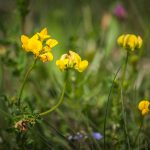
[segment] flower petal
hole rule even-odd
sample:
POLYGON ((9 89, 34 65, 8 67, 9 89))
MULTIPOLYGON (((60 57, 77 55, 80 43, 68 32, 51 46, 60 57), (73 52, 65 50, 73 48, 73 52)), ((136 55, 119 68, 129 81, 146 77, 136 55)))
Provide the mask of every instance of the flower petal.
POLYGON ((51 48, 52 48, 58 44, 58 41, 54 39, 48 39, 46 42, 47 45, 51 48))

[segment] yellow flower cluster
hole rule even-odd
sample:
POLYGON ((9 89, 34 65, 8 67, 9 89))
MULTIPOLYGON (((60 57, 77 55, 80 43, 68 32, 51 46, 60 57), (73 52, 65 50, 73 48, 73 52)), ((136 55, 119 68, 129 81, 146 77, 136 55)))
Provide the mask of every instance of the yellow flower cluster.
MULTIPOLYGON (((51 49, 58 44, 58 41, 54 39, 51 39, 50 35, 48 35, 47 27, 46 29, 45 27, 42 31, 37 33, 30 38, 25 35, 23 35, 21 36, 22 48, 27 52, 32 52, 35 56, 35 57, 40 59, 40 60, 44 62, 48 61, 52 61, 53 59, 53 54, 51 53, 51 49)), ((79 71, 79 72, 83 72, 87 67, 88 66, 88 62, 89 61, 85 60, 82 61, 80 56, 76 53, 72 51, 69 51, 69 54, 66 54, 62 55, 60 59, 56 61, 56 64, 62 71, 71 68, 73 68, 79 71)))
POLYGON ((143 116, 147 114, 149 111, 150 102, 147 100, 143 100, 139 102, 138 108, 141 112, 143 116))
POLYGON ((137 48, 141 48, 143 42, 140 36, 137 36, 133 34, 124 34, 118 37, 120 38, 117 39, 117 43, 122 47, 130 51, 133 51, 137 48))
POLYGON ((67 69, 72 68, 80 72, 82 72, 86 69, 88 65, 88 61, 86 60, 84 60, 82 61, 80 56, 76 53, 70 50, 69 53, 70 54, 63 54, 60 59, 56 61, 56 64, 60 69, 61 70, 63 71, 67 69))
POLYGON ((54 39, 51 39, 50 35, 48 35, 48 33, 47 28, 44 28, 41 32, 37 33, 30 38, 25 35, 23 35, 21 36, 22 48, 27 52, 31 52, 42 61, 44 62, 48 61, 52 61, 53 59, 53 54, 51 53, 51 49, 58 44, 58 41, 54 39))

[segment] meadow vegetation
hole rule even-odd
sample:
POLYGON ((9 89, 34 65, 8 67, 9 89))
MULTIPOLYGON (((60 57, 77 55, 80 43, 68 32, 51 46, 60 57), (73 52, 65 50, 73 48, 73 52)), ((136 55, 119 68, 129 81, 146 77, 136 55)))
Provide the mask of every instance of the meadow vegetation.
POLYGON ((66 0, 62 1, 56 0, 20 0, 12 1, 8 0, 4 1, 0 0, 0 67, 0 150, 52 150, 134 150, 146 150, 150 149, 150 128, 149 124, 150 116, 149 112, 150 108, 150 82, 149 78, 150 74, 149 33, 150 35, 149 22, 149 16, 150 10, 148 7, 150 2, 138 0, 136 2, 128 0, 124 2, 106 0, 66 0))

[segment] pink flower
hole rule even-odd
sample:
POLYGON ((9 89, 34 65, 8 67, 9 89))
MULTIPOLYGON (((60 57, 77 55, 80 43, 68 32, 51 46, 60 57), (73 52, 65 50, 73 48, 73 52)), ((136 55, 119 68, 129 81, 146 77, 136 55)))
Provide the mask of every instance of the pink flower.
POLYGON ((127 17, 127 13, 123 5, 121 4, 117 4, 114 10, 114 15, 120 19, 125 19, 127 17))

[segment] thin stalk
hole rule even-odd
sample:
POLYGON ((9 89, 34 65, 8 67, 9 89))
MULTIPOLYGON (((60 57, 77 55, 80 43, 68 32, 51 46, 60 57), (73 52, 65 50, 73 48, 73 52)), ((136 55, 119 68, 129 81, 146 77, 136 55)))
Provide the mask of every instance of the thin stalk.
POLYGON ((33 63, 27 71, 24 77, 23 82, 20 89, 18 101, 18 107, 20 107, 20 104, 22 95, 24 88, 26 82, 29 76, 29 75, 33 69, 36 63, 37 59, 36 57, 33 63))
POLYGON ((4 73, 3 68, 3 64, 1 58, 0 61, 0 69, 1 67, 0 74, 0 91, 3 91, 3 81, 4 79, 3 76, 4 78, 3 71, 4 73))
POLYGON ((123 87, 124 82, 126 74, 127 66, 128 61, 129 57, 129 53, 127 52, 125 63, 122 76, 121 86, 123 87))
POLYGON ((128 149, 130 149, 130 145, 129 136, 127 128, 126 117, 125 109, 125 105, 123 96, 123 92, 122 89, 124 89, 124 82, 126 75, 127 66, 129 55, 128 51, 127 53, 125 63, 122 76, 121 85, 121 97, 122 109, 123 117, 124 129, 125 137, 127 138, 125 138, 128 145, 128 149))
POLYGON ((46 111, 43 112, 38 115, 42 116, 47 115, 48 114, 55 110, 63 103, 65 90, 66 88, 66 82, 65 82, 62 92, 60 99, 59 99, 58 103, 51 108, 46 111))
POLYGON ((135 141, 134 139, 133 145, 135 148, 137 140, 139 136, 143 126, 144 120, 142 116, 142 121, 141 121, 139 129, 136 136, 135 137, 135 141))
POLYGON ((121 101, 122 109, 123 117, 124 129, 124 133, 126 138, 125 138, 128 145, 128 149, 130 150, 130 145, 128 133, 126 120, 126 116, 125 111, 124 102, 122 89, 121 87, 121 101))
POLYGON ((107 118, 109 105, 110 101, 110 97, 112 92, 112 90, 114 86, 114 81, 115 81, 118 74, 121 68, 121 66, 120 66, 115 74, 114 79, 113 79, 111 87, 109 93, 106 105, 105 115, 104 120, 104 150, 105 150, 106 144, 106 130, 107 118))

